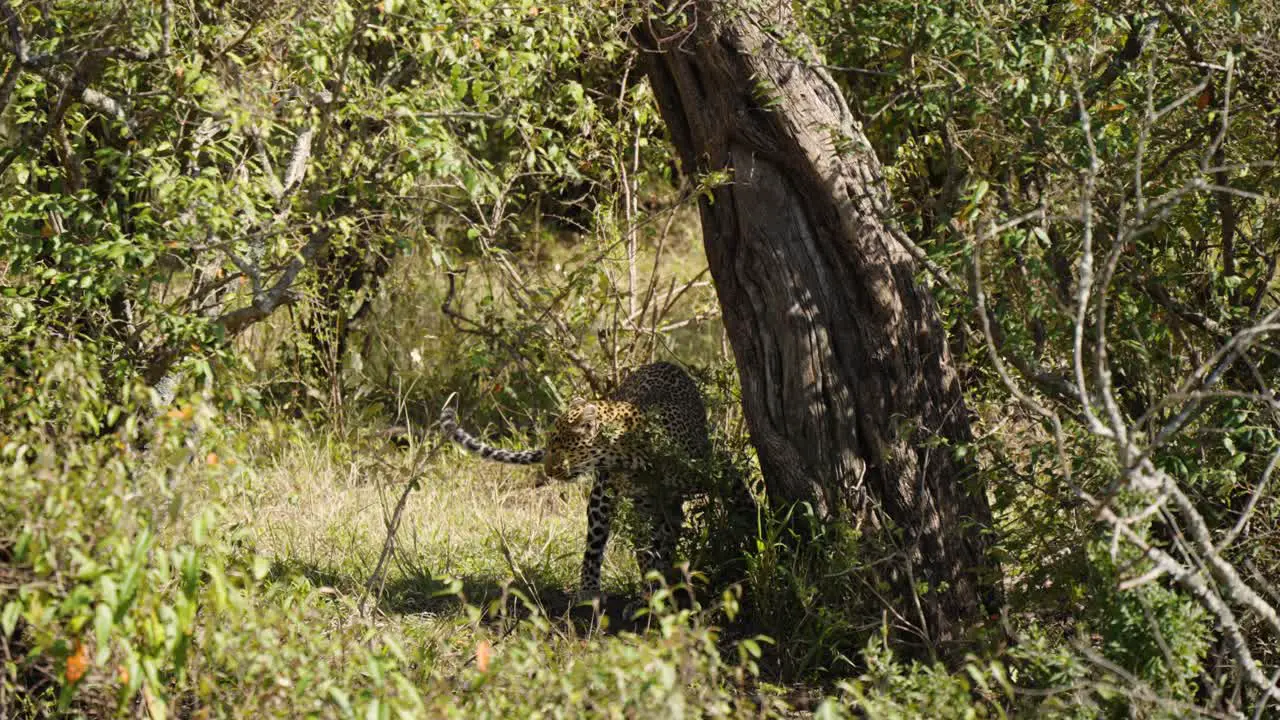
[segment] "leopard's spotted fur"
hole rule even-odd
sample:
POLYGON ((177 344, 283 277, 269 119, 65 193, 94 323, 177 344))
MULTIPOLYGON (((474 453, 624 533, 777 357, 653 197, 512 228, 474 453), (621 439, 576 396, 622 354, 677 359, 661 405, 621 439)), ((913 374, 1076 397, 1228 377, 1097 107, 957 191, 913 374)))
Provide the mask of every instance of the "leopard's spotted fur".
POLYGON ((490 446, 459 427, 451 408, 442 413, 441 428, 455 442, 486 459, 513 464, 543 464, 547 477, 562 481, 593 472, 597 475, 589 498, 587 539, 581 575, 581 593, 598 595, 601 563, 610 531, 614 499, 619 492, 632 497, 638 517, 650 525, 651 535, 647 543, 637 541, 637 559, 643 574, 654 568, 667 573, 673 563, 675 546, 683 521, 683 502, 687 493, 694 488, 698 464, 710 456, 705 405, 698 387, 685 371, 671 363, 654 363, 635 369, 606 400, 574 400, 555 423, 544 449, 512 451, 490 446))

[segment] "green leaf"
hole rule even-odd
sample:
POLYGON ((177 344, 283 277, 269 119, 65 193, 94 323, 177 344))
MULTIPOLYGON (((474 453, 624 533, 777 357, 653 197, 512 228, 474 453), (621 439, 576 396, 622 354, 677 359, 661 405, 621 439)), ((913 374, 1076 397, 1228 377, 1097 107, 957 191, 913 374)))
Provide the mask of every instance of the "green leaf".
POLYGON ((262 580, 268 573, 270 569, 270 560, 264 556, 260 555, 255 555, 253 559, 253 564, 252 575, 255 580, 262 580))
POLYGON ((342 711, 343 715, 349 717, 354 716, 354 712, 351 706, 349 695, 339 687, 331 686, 328 691, 329 699, 342 711))
POLYGON ((95 664, 100 666, 106 662, 110 653, 110 646, 109 642, 111 631, 115 624, 110 606, 104 602, 99 602, 95 608, 94 621, 94 626, 97 649, 95 664))
POLYGON ((15 599, 6 603, 2 611, 0 611, 0 631, 6 637, 11 637, 15 630, 17 621, 22 611, 22 605, 19 600, 15 599))

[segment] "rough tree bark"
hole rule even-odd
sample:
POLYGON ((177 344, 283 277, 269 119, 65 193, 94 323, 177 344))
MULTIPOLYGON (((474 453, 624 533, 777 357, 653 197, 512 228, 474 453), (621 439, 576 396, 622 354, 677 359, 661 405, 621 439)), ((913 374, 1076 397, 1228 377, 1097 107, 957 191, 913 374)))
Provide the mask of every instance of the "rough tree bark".
POLYGON ((926 289, 915 281, 916 262, 885 225, 890 200, 878 161, 834 82, 818 65, 795 57, 786 47, 808 47, 792 19, 789 3, 767 0, 751 6, 728 0, 693 0, 683 6, 678 27, 651 21, 634 30, 657 101, 685 168, 692 175, 727 170, 731 180, 715 187, 700 203, 705 248, 740 375, 745 415, 773 499, 812 502, 822 516, 853 518, 866 498, 879 505, 900 533, 906 558, 897 585, 896 609, 915 618, 912 583, 927 582, 930 589, 920 598, 926 645, 949 648, 991 609, 998 585, 995 566, 986 554, 992 512, 972 466, 949 448, 971 440, 968 417, 936 308, 926 289))

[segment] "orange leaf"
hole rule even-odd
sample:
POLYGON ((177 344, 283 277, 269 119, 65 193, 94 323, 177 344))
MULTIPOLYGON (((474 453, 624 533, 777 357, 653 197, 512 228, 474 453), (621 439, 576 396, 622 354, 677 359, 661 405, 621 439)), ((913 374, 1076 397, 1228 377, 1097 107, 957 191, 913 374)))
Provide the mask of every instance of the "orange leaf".
POLYGON ((488 640, 481 639, 478 643, 475 656, 477 668, 482 672, 488 672, 492 655, 492 647, 488 640))
POLYGON ((130 674, 128 668, 122 664, 117 666, 117 680, 123 685, 128 685, 130 678, 130 674))
POLYGON ((1198 109, 1205 109, 1210 103, 1212 99, 1212 94, 1209 88, 1205 88, 1197 98, 1196 105, 1198 109))
POLYGON ((217 465, 219 461, 218 455, 214 452, 209 452, 206 458, 206 463, 211 466, 217 465))
POLYGON ((76 640, 72 654, 66 660, 65 674, 68 681, 74 683, 80 680, 85 674, 88 668, 90 660, 88 648, 81 641, 76 640))

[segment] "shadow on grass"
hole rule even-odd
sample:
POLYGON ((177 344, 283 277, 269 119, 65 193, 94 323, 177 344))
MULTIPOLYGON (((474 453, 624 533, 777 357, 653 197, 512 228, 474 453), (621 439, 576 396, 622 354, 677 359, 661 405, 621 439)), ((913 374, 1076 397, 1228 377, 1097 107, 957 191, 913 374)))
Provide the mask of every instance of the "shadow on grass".
MULTIPOLYGON (((525 619, 536 612, 556 624, 572 624, 581 630, 592 626, 595 614, 590 603, 575 601, 573 594, 552 586, 552 580, 535 574, 528 577, 529 585, 502 578, 482 575, 440 578, 425 571, 394 577, 381 588, 377 605, 383 613, 398 615, 463 616, 468 605, 483 609, 483 622, 494 623, 525 619)), ((287 582, 293 578, 303 578, 316 587, 330 587, 349 597, 365 597, 367 579, 295 559, 274 560, 267 577, 270 582, 287 582)), ((649 622, 645 617, 634 618, 629 610, 641 599, 637 594, 607 595, 601 603, 601 613, 609 619, 602 630, 609 634, 620 632, 642 632, 649 622)))

